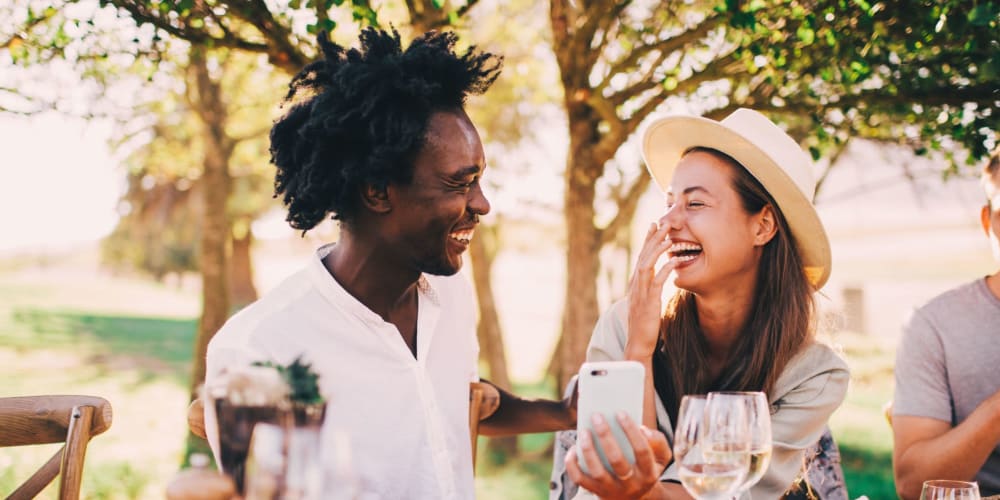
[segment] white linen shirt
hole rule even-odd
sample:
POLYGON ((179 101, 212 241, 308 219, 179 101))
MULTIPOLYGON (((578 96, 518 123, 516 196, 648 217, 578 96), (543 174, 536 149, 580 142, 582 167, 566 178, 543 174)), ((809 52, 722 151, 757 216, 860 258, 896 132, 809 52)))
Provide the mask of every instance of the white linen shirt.
MULTIPOLYGON (((416 359, 405 344, 398 330, 349 294, 329 273, 321 262, 334 245, 322 246, 304 269, 286 279, 281 285, 232 317, 213 338, 208 347, 206 384, 210 384, 227 366, 268 360, 286 365, 301 355, 319 375, 320 390, 328 401, 325 426, 345 431, 350 437, 352 463, 359 480, 362 498, 473 499, 474 491, 468 419, 470 381, 477 381, 478 348, 474 296, 469 282, 463 277, 422 276, 419 282, 416 359)), ((218 454, 217 426, 212 412, 206 411, 206 431, 214 452, 218 454)))

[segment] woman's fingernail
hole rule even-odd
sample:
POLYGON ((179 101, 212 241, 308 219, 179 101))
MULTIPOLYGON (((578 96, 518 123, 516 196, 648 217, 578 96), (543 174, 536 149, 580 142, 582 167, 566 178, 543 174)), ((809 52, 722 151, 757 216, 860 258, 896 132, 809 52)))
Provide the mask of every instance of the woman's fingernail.
POLYGON ((603 415, 599 413, 595 413, 592 418, 592 420, 593 424, 598 425, 606 425, 606 421, 603 415))

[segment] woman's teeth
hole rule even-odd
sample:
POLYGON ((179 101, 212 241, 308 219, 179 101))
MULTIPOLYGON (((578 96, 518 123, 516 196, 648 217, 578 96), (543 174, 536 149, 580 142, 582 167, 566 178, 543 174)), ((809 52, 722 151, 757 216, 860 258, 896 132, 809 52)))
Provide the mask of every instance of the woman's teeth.
POLYGON ((700 245, 683 242, 677 243, 670 246, 667 251, 669 256, 681 262, 689 261, 694 259, 702 252, 702 248, 700 245))

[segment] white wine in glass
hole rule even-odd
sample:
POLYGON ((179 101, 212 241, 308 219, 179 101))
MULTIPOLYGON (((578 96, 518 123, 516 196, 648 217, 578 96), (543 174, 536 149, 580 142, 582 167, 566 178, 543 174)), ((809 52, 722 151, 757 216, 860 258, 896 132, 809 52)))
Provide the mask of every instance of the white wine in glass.
POLYGON ((980 494, 977 482, 947 480, 930 480, 923 483, 920 500, 980 500, 980 494))
POLYGON ((690 494, 700 500, 721 500, 731 497, 744 481, 749 467, 749 438, 745 410, 735 405, 719 405, 716 409, 709 408, 706 396, 689 396, 682 397, 674 443, 674 452, 681 483, 690 494))
POLYGON ((773 448, 770 415, 770 409, 766 396, 763 392, 747 391, 721 391, 708 394, 709 400, 730 400, 745 405, 751 435, 750 462, 747 476, 733 499, 739 498, 743 492, 748 491, 759 482, 768 469, 773 448))
POLYGON ((737 463, 706 463, 694 463, 682 464, 678 470, 680 480, 685 489, 699 500, 724 499, 731 497, 731 492, 738 488, 746 474, 745 466, 737 463))
POLYGON ((740 492, 748 490, 759 482, 767 470, 769 466, 772 453, 772 446, 755 448, 751 445, 750 456, 750 463, 747 477, 740 489, 740 492))

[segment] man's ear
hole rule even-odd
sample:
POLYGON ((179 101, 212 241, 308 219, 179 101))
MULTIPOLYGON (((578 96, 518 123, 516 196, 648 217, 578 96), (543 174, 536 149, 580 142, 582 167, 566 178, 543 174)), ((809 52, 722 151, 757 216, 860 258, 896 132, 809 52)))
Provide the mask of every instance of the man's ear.
POLYGON ((756 216, 756 221, 757 225, 755 235, 755 245, 762 246, 768 243, 775 235, 778 227, 776 219, 776 215, 771 205, 765 205, 756 216))
POLYGON ((392 208, 387 186, 380 186, 366 182, 362 188, 361 197, 362 204, 368 209, 377 214, 385 214, 390 212, 392 208))
POLYGON ((990 204, 982 205, 981 212, 981 225, 983 230, 985 234, 989 237, 991 231, 991 227, 990 220, 991 213, 990 204))

